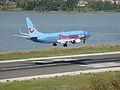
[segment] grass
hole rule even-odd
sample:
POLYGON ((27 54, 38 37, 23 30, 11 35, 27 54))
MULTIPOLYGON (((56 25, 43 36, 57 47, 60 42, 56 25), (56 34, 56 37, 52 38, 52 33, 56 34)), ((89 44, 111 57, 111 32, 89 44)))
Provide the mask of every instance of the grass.
POLYGON ((77 47, 66 47, 68 48, 60 47, 54 47, 45 49, 37 50, 21 51, 17 51, 2 53, 0 53, 0 61, 7 60, 21 59, 32 58, 44 57, 55 56, 60 56, 69 55, 84 54, 100 53, 111 52, 120 51, 120 44, 111 44, 107 45, 92 45, 77 47))
POLYGON ((29 80, 23 81, 17 81, 4 83, 0 83, 0 90, 120 90, 120 71, 115 71, 113 72, 108 72, 96 73, 92 74, 92 73, 87 74, 83 74, 72 76, 69 75, 65 76, 50 78, 48 78, 40 79, 41 78, 29 80))

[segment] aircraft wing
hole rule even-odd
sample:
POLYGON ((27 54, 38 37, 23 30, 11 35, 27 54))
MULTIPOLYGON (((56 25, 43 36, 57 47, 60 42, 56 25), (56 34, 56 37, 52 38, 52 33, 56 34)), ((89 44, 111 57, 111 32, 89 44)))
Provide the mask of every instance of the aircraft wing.
POLYGON ((24 38, 28 38, 28 36, 18 35, 12 35, 14 36, 24 38))

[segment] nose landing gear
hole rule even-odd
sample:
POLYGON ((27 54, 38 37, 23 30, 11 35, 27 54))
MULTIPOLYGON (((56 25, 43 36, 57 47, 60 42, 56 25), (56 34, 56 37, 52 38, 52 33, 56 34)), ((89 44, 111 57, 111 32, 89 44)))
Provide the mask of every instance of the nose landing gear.
POLYGON ((83 39, 83 43, 85 43, 85 39, 83 39))

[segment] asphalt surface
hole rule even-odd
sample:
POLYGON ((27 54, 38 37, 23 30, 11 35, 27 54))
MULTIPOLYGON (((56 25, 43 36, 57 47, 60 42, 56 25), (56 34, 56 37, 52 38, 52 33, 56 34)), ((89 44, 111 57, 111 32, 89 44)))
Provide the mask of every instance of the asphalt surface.
POLYGON ((6 79, 22 77, 32 76, 37 75, 41 75, 57 73, 69 72, 76 71, 81 71, 94 69, 109 68, 116 67, 120 67, 120 53, 118 54, 113 54, 103 55, 87 56, 67 57, 54 59, 50 59, 36 60, 24 61, 12 62, 0 63, 0 80, 2 79, 6 79))

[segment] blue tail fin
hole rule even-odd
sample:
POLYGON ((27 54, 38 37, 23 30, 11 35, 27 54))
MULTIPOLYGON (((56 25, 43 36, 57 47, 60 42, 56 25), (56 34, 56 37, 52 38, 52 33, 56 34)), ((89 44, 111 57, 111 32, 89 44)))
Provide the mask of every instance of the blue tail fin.
POLYGON ((26 17, 26 19, 28 30, 30 37, 36 37, 42 35, 44 33, 38 32, 38 31, 34 25, 33 24, 29 17, 26 17))

